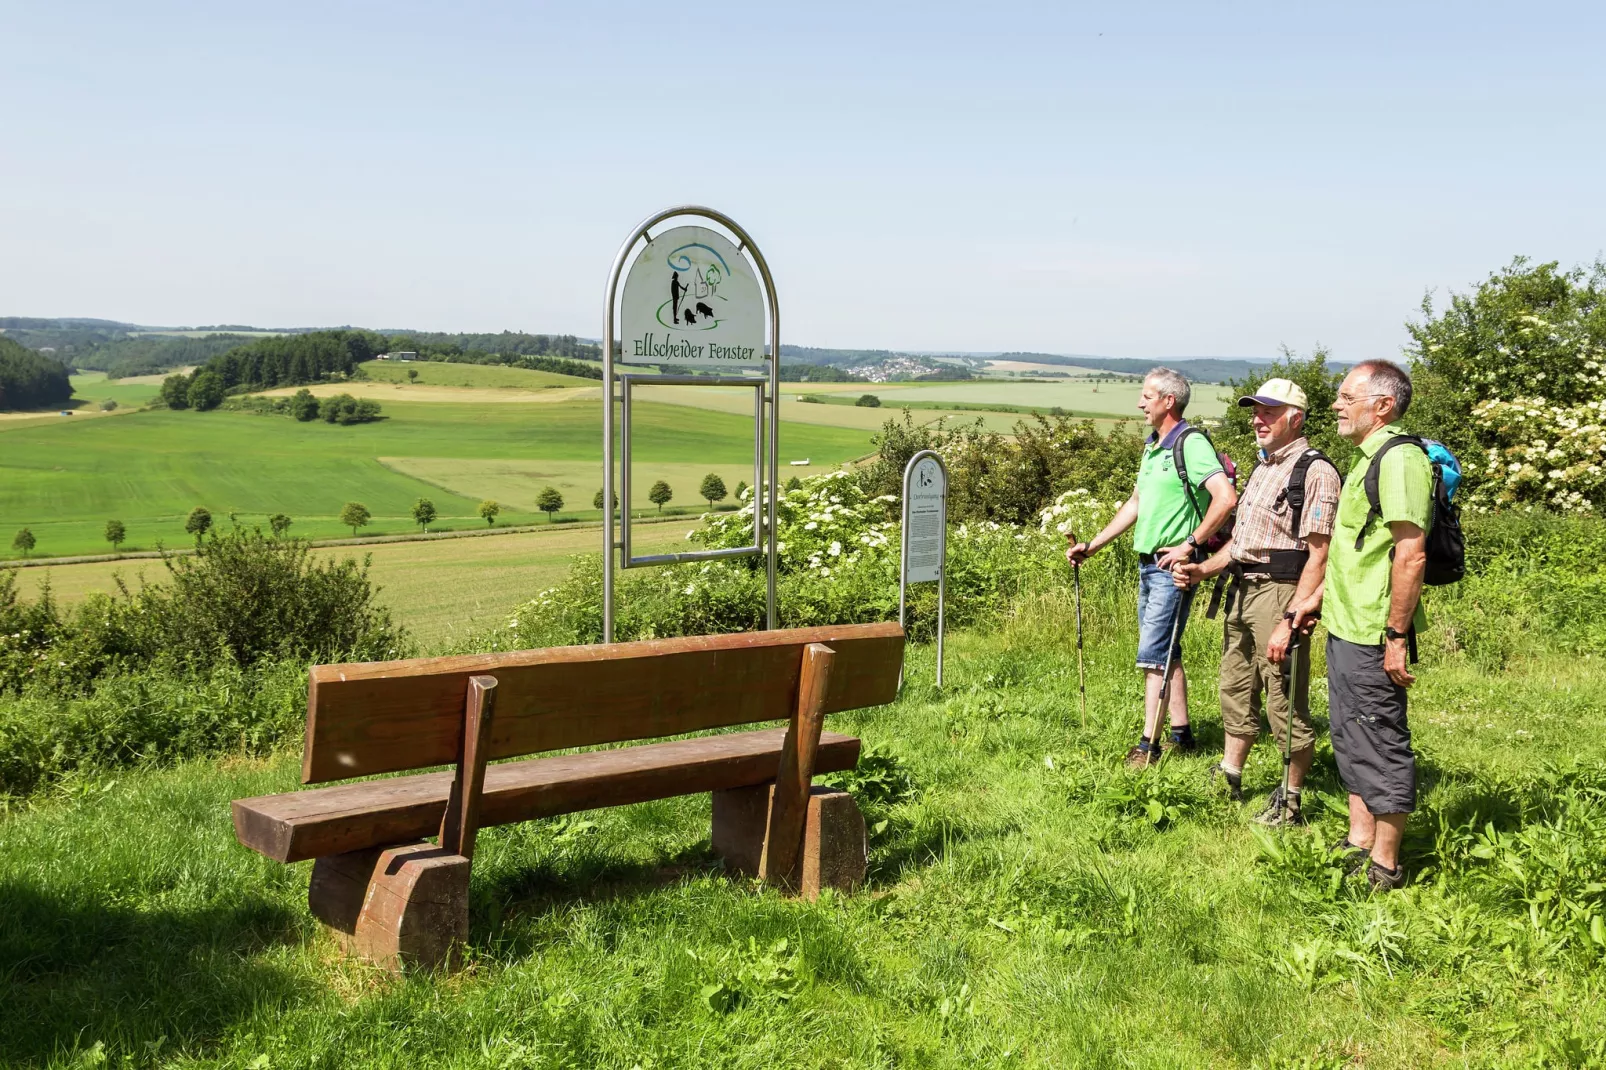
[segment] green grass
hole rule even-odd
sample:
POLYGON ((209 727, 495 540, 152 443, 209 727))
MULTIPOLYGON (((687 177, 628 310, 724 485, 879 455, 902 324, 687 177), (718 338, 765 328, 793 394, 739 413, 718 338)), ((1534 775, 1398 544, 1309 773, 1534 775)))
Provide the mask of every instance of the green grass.
MULTIPOLYGON (((548 529, 475 538, 443 539, 316 549, 314 555, 336 559, 370 557, 372 578, 379 590, 378 599, 425 646, 460 640, 479 631, 501 625, 514 610, 542 590, 563 580, 575 554, 596 554, 601 542, 600 526, 594 525, 554 525, 548 529)), ((92 593, 116 594, 118 577, 132 589, 166 580, 167 571, 160 560, 139 559, 52 565, 20 569, 15 573, 21 596, 32 601, 47 582, 58 605, 73 606, 92 593)), ((690 520, 640 524, 632 529, 633 549, 638 553, 671 552, 684 547, 690 520)))
MULTIPOLYGON (((317 538, 351 534, 337 520, 344 501, 362 501, 375 515, 364 535, 416 531, 408 511, 418 496, 434 500, 443 526, 477 525, 475 493, 456 493, 389 468, 380 458, 428 459, 438 474, 442 459, 466 461, 464 471, 480 471, 484 461, 547 461, 596 470, 563 515, 598 516, 590 501, 601 481, 599 405, 593 400, 522 405, 385 401, 385 421, 348 427, 243 413, 154 411, 80 421, 0 423, 0 554, 17 526, 34 531, 39 556, 107 552, 102 536, 106 518, 122 519, 128 529, 128 550, 187 544, 183 520, 198 504, 206 506, 219 524, 234 510, 244 523, 262 523, 270 512, 291 514, 297 535, 317 538)), ((704 470, 751 464, 752 418, 643 402, 635 411, 635 444, 640 464, 687 464, 704 470)), ((788 423, 781 428, 784 452, 831 465, 869 452, 868 431, 788 423)), ((504 510, 500 523, 544 523, 544 514, 504 510)), ((676 487, 676 504, 696 507, 694 486, 676 487)))
MULTIPOLYGON (((26 1066, 346 1067, 351 1066, 540 1067, 1258 1067, 1585 1066, 1606 1030, 1602 950, 1539 937, 1525 901, 1560 879, 1570 891, 1603 879, 1601 838, 1576 831, 1565 866, 1530 851, 1524 892, 1494 852, 1480 859, 1461 828, 1534 839, 1569 805, 1549 762, 1600 764, 1606 751, 1588 716, 1606 700, 1606 675, 1594 661, 1540 659, 1494 676, 1453 659, 1424 665, 1411 702, 1423 773, 1422 808, 1409 829, 1404 857, 1419 881, 1384 901, 1328 889, 1319 846, 1340 834, 1339 816, 1313 801, 1317 828, 1258 840, 1241 810, 1208 790, 1208 758, 1172 760, 1140 777, 1117 761, 1134 734, 1140 693, 1125 595, 1088 596, 1089 725, 1079 726, 1069 598, 1061 591, 1025 606, 1001 627, 950 637, 946 691, 935 691, 931 649, 914 649, 908 687, 895 705, 830 719, 898 758, 919 792, 913 800, 872 804, 871 882, 863 891, 806 904, 722 875, 708 851, 706 795, 486 831, 473 872, 470 969, 452 978, 393 980, 344 959, 305 911, 308 865, 278 866, 234 843, 227 801, 297 787, 298 757, 219 761, 70 783, 0 822, 0 965, 7 991, 0 1064, 26 1066), (1156 825, 1143 812, 1151 796, 1174 809, 1156 825)), ((1220 745, 1212 666, 1220 637, 1198 620, 1186 638, 1197 722, 1207 747, 1220 745)), ((1276 783, 1278 761, 1263 743, 1245 771, 1257 804, 1276 783)), ((1311 786, 1325 799, 1339 799, 1331 753, 1321 744, 1311 786)))
POLYGON ((90 372, 71 376, 75 400, 81 400, 84 404, 97 407, 104 400, 115 400, 119 407, 137 407, 146 404, 160 393, 159 383, 109 380, 103 372, 90 372))
POLYGON ((369 379, 377 382, 404 383, 414 382, 418 385, 470 388, 508 388, 539 389, 549 387, 597 387, 600 381, 588 378, 513 367, 427 361, 375 361, 364 362, 360 367, 369 379), (409 380, 409 371, 417 373, 416 380, 409 380))

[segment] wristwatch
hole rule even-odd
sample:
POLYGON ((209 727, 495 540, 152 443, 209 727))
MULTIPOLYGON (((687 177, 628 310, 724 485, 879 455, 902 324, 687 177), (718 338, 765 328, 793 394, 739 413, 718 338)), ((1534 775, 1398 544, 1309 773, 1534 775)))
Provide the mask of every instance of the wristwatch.
POLYGON ((1395 630, 1391 626, 1387 626, 1385 630, 1385 635, 1388 640, 1407 640, 1409 637, 1409 631, 1404 632, 1395 630))

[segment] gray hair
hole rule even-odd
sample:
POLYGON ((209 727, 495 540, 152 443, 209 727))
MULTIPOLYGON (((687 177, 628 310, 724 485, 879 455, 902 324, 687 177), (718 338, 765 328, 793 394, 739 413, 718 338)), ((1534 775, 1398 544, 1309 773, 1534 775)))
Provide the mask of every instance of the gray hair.
POLYGON ((1178 416, 1183 414, 1191 398, 1191 387, 1187 379, 1180 373, 1164 366, 1153 368, 1146 376, 1144 381, 1153 383, 1162 396, 1169 395, 1173 397, 1176 405, 1175 410, 1178 416))
POLYGON ((1392 418, 1398 419, 1404 416, 1410 406, 1413 390, 1409 375, 1398 365, 1386 360, 1376 359, 1362 362, 1356 366, 1356 371, 1364 371, 1367 375, 1369 384, 1375 393, 1392 397, 1395 403, 1392 418))

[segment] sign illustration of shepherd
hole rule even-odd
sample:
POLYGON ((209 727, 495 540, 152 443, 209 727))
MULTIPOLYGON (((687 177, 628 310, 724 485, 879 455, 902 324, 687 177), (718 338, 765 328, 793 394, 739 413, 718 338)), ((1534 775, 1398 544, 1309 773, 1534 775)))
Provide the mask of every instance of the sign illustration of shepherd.
POLYGON ((762 367, 766 364, 764 344, 765 304, 751 267, 731 241, 722 235, 702 227, 674 228, 649 241, 638 255, 625 281, 621 305, 624 345, 620 358, 628 363, 685 363, 729 366, 762 367))

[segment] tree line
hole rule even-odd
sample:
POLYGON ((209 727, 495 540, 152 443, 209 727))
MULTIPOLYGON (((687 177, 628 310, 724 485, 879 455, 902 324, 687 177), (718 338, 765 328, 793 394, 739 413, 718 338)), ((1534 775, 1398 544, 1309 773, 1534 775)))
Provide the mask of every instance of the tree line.
POLYGON ((0 337, 0 410, 33 408, 60 404, 71 398, 73 392, 67 367, 57 360, 29 349, 8 338, 0 337))

